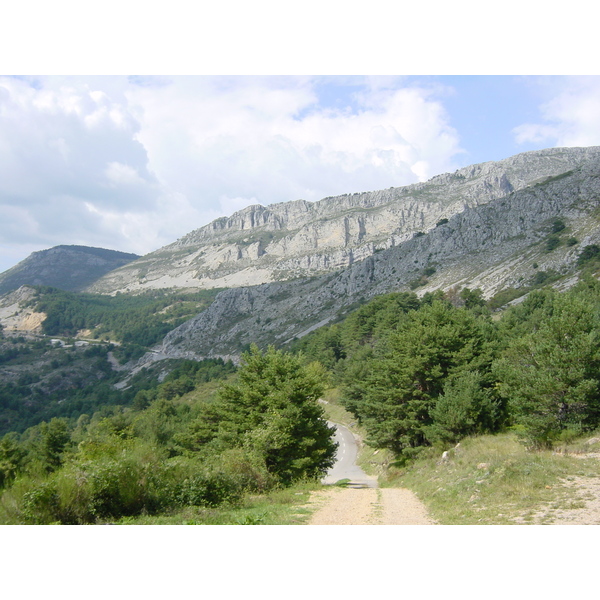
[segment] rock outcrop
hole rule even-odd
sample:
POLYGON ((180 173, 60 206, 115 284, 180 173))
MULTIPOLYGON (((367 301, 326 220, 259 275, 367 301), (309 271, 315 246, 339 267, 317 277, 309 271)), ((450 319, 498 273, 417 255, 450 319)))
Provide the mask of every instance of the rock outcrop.
POLYGON ((5 332, 24 332, 37 333, 41 332, 41 325, 46 317, 45 313, 37 312, 32 308, 32 301, 36 295, 34 288, 25 285, 1 297, 0 298, 0 324, 5 332))
MULTIPOLYGON (((167 335, 160 349, 165 355, 188 357, 227 355, 238 353, 253 342, 263 346, 272 343, 281 344, 303 335, 317 327, 336 320, 351 308, 377 295, 393 291, 417 289, 419 293, 458 286, 482 289, 487 298, 503 288, 524 286, 539 272, 574 273, 577 257, 587 244, 600 244, 600 157, 595 151, 580 166, 553 177, 544 176, 537 181, 486 203, 473 203, 427 232, 378 252, 337 272, 313 277, 224 290, 209 308, 167 335), (548 241, 557 217, 563 225, 559 246, 549 251, 548 241)), ((526 180, 535 180, 532 174, 526 180)))
POLYGON ((551 149, 526 153, 497 162, 489 162, 460 169, 454 173, 437 176, 427 182, 398 188, 330 197, 314 203, 299 200, 266 206, 254 205, 237 212, 228 218, 220 218, 169 245, 106 275, 89 287, 88 291, 103 293, 132 292, 160 288, 201 288, 238 287, 331 273, 350 266, 384 250, 402 245, 416 235, 432 232, 440 221, 491 202, 572 170, 600 156, 600 148, 579 148, 551 149))

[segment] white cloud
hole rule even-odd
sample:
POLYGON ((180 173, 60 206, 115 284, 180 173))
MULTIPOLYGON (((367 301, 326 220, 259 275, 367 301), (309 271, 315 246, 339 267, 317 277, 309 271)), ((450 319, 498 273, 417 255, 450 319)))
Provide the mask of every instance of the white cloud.
POLYGON ((557 80, 561 86, 558 90, 554 85, 551 91, 552 97, 541 104, 540 108, 541 122, 533 123, 526 123, 514 129, 513 133, 518 144, 534 143, 568 147, 600 145, 600 77, 568 77, 557 80))
POLYGON ((250 198, 238 197, 232 198, 225 196, 223 196, 219 199, 220 215, 230 215, 248 206, 252 205, 261 204, 254 197, 250 198))
POLYGON ((145 181, 141 178, 136 169, 130 166, 117 161, 113 161, 108 164, 105 170, 105 175, 108 180, 111 187, 116 187, 120 185, 144 185, 145 181))
POLYGON ((0 243, 16 243, 15 232, 20 231, 21 242, 46 247, 59 244, 89 244, 141 253, 149 252, 216 218, 247 206, 299 199, 316 200, 330 195, 405 185, 457 167, 452 162, 460 151, 458 134, 450 125, 441 100, 446 92, 442 89, 407 87, 401 80, 390 78, 367 79, 347 78, 315 79, 307 77, 178 77, 172 78, 52 77, 38 79, 0 78, 0 205, 7 216, 0 225, 0 243))
POLYGON ((158 179, 193 198, 200 195, 214 206, 220 196, 256 198, 261 204, 297 199, 316 200, 327 195, 407 184, 452 167, 452 158, 459 150, 457 133, 449 126, 442 106, 431 91, 416 88, 406 89, 386 88, 360 98, 355 109, 320 106, 316 82, 306 78, 280 79, 240 79, 178 78, 170 85, 156 89, 141 87, 127 91, 130 102, 140 107, 140 131, 137 138, 144 144, 158 179), (416 163, 418 174, 411 169, 416 163))

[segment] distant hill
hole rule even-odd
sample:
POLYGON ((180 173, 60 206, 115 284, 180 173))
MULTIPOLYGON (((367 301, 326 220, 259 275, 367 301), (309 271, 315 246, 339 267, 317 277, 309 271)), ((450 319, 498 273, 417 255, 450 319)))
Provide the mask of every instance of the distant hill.
POLYGON ((12 268, 0 274, 0 294, 4 294, 25 285, 40 285, 56 287, 68 291, 77 291, 91 284, 108 272, 139 258, 139 255, 100 248, 72 245, 61 245, 45 250, 35 252, 12 268))

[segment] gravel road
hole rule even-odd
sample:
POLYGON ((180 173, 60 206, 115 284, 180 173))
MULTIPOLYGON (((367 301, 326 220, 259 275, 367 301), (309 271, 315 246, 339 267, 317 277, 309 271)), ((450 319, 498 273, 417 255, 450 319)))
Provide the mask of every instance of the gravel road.
POLYGON ((377 479, 366 474, 355 464, 358 450, 356 440, 351 432, 346 427, 336 424, 335 438, 338 443, 338 450, 336 454, 336 463, 328 472, 322 483, 332 484, 343 479, 349 480, 349 487, 332 487, 312 494, 308 507, 317 508, 309 523, 313 525, 413 525, 435 524, 428 515, 424 506, 410 490, 393 488, 378 488, 377 479))
POLYGON ((318 507, 308 524, 313 525, 430 525, 435 523, 428 515, 424 506, 410 490, 398 488, 349 488, 331 487, 333 488, 313 493, 308 507, 318 507))

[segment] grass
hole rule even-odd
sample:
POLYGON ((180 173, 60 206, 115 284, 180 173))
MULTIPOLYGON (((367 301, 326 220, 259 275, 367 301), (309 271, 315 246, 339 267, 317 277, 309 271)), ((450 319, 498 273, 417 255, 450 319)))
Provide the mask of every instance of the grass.
MULTIPOLYGON (((600 461, 581 459, 550 451, 530 452, 522 445, 513 433, 463 439, 458 447, 448 451, 447 460, 442 460, 441 451, 431 448, 424 451, 406 468, 389 467, 385 485, 396 487, 406 487, 414 491, 437 521, 442 524, 508 524, 533 522, 534 515, 542 508, 563 509, 581 507, 582 502, 573 489, 562 486, 563 482, 579 477, 600 477, 600 461)), ((570 452, 576 447, 575 443, 565 449, 570 452)))
POLYGON ((317 482, 309 481, 300 483, 288 488, 275 490, 267 494, 247 497, 238 505, 213 508, 188 507, 168 515, 129 517, 123 518, 113 523, 119 525, 298 525, 305 524, 314 510, 306 506, 309 500, 310 492, 321 489, 322 485, 317 482))

